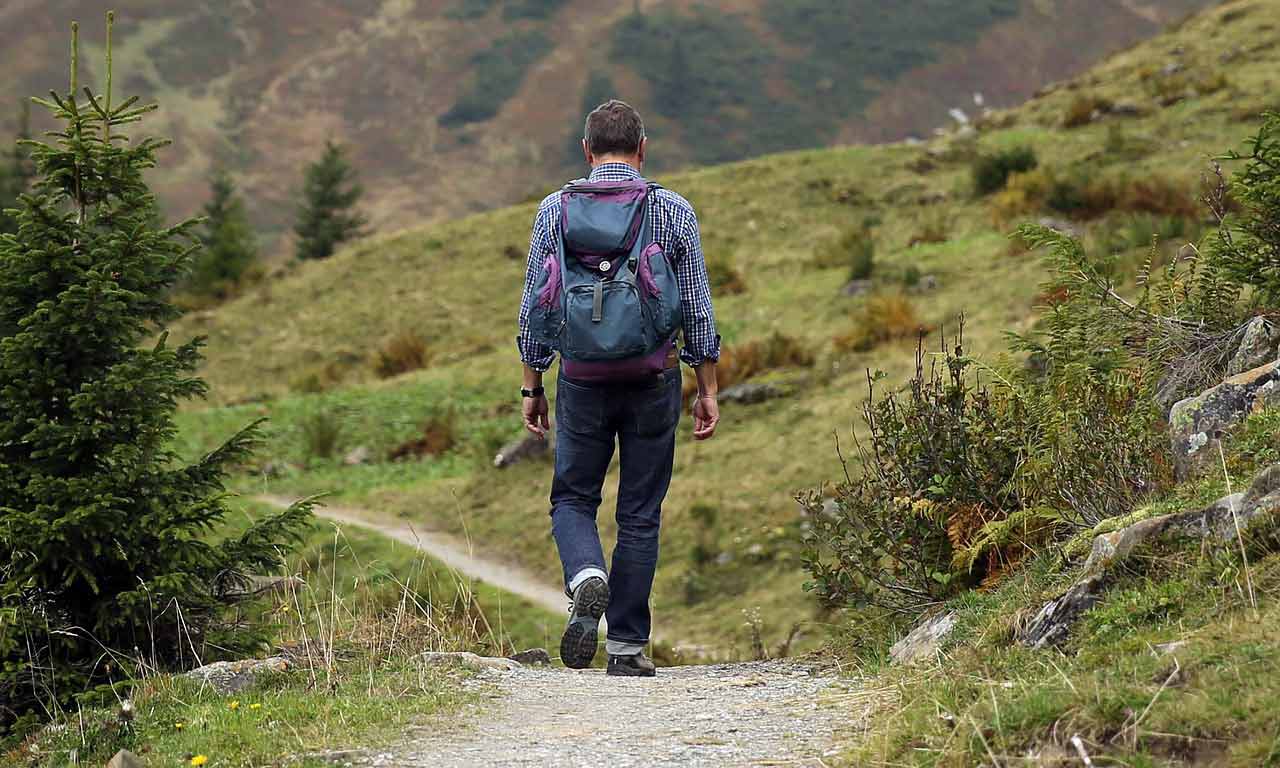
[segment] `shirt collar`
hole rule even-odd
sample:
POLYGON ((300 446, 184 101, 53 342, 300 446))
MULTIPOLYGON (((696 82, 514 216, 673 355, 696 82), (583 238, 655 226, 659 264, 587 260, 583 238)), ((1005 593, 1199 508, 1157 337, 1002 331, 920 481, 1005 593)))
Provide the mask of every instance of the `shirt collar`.
POLYGON ((624 162, 607 162, 599 165, 592 169, 588 180, 592 182, 605 181, 624 181, 642 178, 638 171, 624 162))

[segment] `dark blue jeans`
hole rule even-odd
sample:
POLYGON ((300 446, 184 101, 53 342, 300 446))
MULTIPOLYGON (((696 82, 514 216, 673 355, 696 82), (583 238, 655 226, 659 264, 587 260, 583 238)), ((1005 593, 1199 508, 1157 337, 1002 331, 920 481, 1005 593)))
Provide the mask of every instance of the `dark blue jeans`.
POLYGON ((566 585, 583 569, 606 569, 596 519, 603 483, 612 458, 616 438, 620 453, 620 474, 616 514, 618 535, 608 575, 610 600, 606 615, 610 645, 643 646, 649 641, 651 622, 649 602, 658 556, 661 506, 671 481, 676 429, 681 409, 681 375, 677 366, 643 383, 613 384, 578 383, 560 376, 557 389, 555 471, 551 495, 552 530, 562 563, 566 585))

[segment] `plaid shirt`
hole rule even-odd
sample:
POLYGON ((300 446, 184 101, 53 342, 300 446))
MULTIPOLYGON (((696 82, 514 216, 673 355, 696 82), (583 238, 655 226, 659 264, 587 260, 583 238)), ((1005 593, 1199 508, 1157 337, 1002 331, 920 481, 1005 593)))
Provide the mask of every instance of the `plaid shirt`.
MULTIPOLYGON (((706 267, 695 213, 689 202, 671 190, 659 189, 651 196, 647 214, 654 239, 672 259, 675 265, 684 319, 683 331, 684 341, 679 357, 688 365, 694 366, 719 359, 720 338, 717 333, 706 267)), ((528 337, 527 325, 537 281, 546 258, 556 250, 556 238, 561 237, 560 192, 556 191, 542 201, 533 224, 525 281, 518 319, 519 331, 517 343, 522 361, 535 370, 545 372, 551 365, 554 355, 551 349, 528 337)), ((603 163, 592 170, 588 181, 623 181, 641 178, 640 174, 626 163, 603 163)))

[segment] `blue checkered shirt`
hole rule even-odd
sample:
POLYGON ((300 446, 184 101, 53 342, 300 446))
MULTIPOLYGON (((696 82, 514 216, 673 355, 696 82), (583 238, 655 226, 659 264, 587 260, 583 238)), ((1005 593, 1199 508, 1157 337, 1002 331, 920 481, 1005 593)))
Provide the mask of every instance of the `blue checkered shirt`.
MULTIPOLYGON (((718 360, 720 341, 717 331, 697 219, 691 204, 681 196, 667 189, 657 189, 650 198, 648 213, 653 238, 674 261, 684 317, 681 359, 690 366, 718 360)), ((529 337, 527 326, 529 314, 534 302, 535 285, 547 256, 556 252, 556 241, 561 235, 561 203, 559 190, 546 197, 541 203, 533 224, 525 281, 518 319, 519 331, 517 343, 522 361, 535 370, 545 373, 553 361, 554 351, 529 337)), ((626 163, 603 163, 592 170, 588 181, 623 181, 640 178, 640 174, 626 163)))

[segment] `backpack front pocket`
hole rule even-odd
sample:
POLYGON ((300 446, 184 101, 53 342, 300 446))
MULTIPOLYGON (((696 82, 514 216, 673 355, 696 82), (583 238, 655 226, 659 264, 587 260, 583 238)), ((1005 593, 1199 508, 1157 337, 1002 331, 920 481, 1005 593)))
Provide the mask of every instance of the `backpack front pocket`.
POLYGON ((573 287, 567 297, 567 308, 561 350, 564 355, 572 359, 583 361, 624 359, 644 354, 655 345, 655 336, 645 314, 645 309, 635 285, 626 281, 606 280, 573 287))

